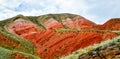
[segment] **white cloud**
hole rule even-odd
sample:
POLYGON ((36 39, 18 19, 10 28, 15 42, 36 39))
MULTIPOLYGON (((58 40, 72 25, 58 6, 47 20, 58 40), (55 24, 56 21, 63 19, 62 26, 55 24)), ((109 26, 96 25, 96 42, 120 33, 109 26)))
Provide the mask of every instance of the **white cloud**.
POLYGON ((22 0, 2 0, 0 1, 1 3, 0 4, 6 7, 8 7, 12 9, 13 8, 15 8, 19 6, 20 4, 21 2, 22 4, 22 0))
MULTIPOLYGON (((74 0, 68 0, 70 1, 64 0, 46 0, 42 1, 34 0, 35 1, 31 0, 22 0, 20 1, 16 0, 12 0, 8 2, 8 0, 4 0, 2 1, 2 5, 3 5, 7 7, 12 9, 13 10, 6 11, 4 11, 9 9, 5 8, 4 9, 3 11, 7 12, 5 14, 0 13, 1 14, 3 15, 3 17, 1 16, 0 18, 4 18, 2 19, 9 17, 4 15, 9 15, 13 16, 19 14, 19 13, 25 15, 37 15, 51 13, 69 13, 82 14, 80 15, 84 14, 83 15, 86 13, 87 9, 89 9, 87 5, 86 5, 84 1, 80 0, 77 2, 74 0), (26 3, 26 5, 22 6, 27 8, 24 8, 28 10, 27 11, 25 10, 21 11, 17 12, 19 11, 14 11, 15 8, 19 8, 19 5, 23 3, 26 3), (39 9, 35 9, 36 5, 38 8, 39 9), (26 7, 27 6, 29 7, 26 7)), ((21 8, 22 10, 22 7, 21 8)))
POLYGON ((7 0, 0 0, 0 11, 1 9, 0 15, 1 13, 0 19, 4 19, 14 16, 18 14, 29 15, 39 15, 51 13, 69 13, 78 14, 87 18, 98 23, 103 23, 106 19, 107 21, 108 15, 111 15, 108 17, 114 17, 116 16, 117 18, 120 14, 119 14, 116 13, 118 13, 118 10, 120 10, 119 3, 118 4, 119 0, 118 0, 113 1, 115 2, 107 0, 100 1, 92 0, 93 1, 89 0, 76 0, 78 1, 74 0, 9 0, 11 1, 7 0), (109 11, 110 8, 114 11, 112 12, 109 11), (105 9, 109 10, 107 11, 107 13, 105 9), (103 17, 103 15, 104 15, 107 17, 103 17), (102 15, 100 14, 104 14, 102 15), (115 15, 117 14, 117 15, 118 16, 115 15))

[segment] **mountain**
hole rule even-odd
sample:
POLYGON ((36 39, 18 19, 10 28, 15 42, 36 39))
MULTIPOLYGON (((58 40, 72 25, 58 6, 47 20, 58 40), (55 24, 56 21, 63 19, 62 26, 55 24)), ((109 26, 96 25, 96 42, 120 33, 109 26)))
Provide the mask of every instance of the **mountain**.
MULTIPOLYGON (((60 59, 68 59, 73 58, 73 59, 77 58, 78 59, 84 56, 81 54, 84 54, 86 57, 88 52, 84 53, 79 52, 78 55, 74 54, 76 52, 82 49, 86 49, 90 47, 88 46, 92 46, 92 48, 95 44, 99 44, 98 45, 105 41, 109 41, 113 42, 114 38, 119 36, 119 30, 120 18, 115 18, 111 19, 105 23, 100 25, 97 24, 79 15, 64 13, 62 14, 49 14, 38 16, 28 16, 18 15, 14 17, 1 21, 0 22, 0 51, 4 53, 0 53, 0 59, 14 59, 12 58, 21 59, 60 59), (112 25, 113 24, 115 25, 112 25), (7 57, 4 57, 5 56, 7 57), (76 57, 73 57, 74 56, 76 57)), ((99 48, 99 46, 98 46, 92 50, 99 48)), ((87 51, 89 51, 88 49, 87 51)), ((89 59, 89 57, 87 58, 89 59)))

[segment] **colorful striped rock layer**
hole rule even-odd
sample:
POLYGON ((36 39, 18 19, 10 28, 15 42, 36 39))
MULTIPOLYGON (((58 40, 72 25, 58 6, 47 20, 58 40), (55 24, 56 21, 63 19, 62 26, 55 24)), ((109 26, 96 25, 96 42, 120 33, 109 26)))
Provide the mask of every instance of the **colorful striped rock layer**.
MULTIPOLYGON (((64 59, 64 58, 67 59, 73 58, 74 59, 77 57, 71 57, 69 58, 70 55, 74 55, 75 52, 80 50, 88 48, 89 46, 93 46, 96 44, 100 44, 103 42, 108 40, 112 42, 112 40, 111 39, 116 37, 119 36, 120 24, 120 18, 115 18, 111 19, 105 23, 100 25, 97 24, 81 16, 77 15, 64 13, 65 14, 50 14, 38 16, 26 16, 20 15, 1 21, 0 22, 0 59, 59 59, 57 58, 64 59), (4 57, 5 56, 7 57, 4 57)), ((87 59, 91 58, 92 53, 87 50, 89 52, 83 53, 78 53, 77 59, 87 59), (86 56, 88 57, 83 57, 86 56)), ((112 51, 108 49, 109 47, 108 45, 106 49, 107 50, 103 50, 103 52, 99 51, 100 54, 104 53, 104 51, 110 51, 112 51)), ((94 58, 101 58, 96 53, 94 58)), ((100 47, 98 46, 92 50, 97 49, 100 47)), ((106 53, 104 56, 108 56, 106 53)), ((111 49, 113 48, 114 50, 114 45, 111 49)), ((114 51, 118 51, 120 50, 116 50, 114 51)), ((109 54, 113 53, 111 52, 112 53, 107 53, 109 54)), ((118 42, 117 40, 116 42, 118 42)), ((113 55, 115 55, 114 53, 113 55)))

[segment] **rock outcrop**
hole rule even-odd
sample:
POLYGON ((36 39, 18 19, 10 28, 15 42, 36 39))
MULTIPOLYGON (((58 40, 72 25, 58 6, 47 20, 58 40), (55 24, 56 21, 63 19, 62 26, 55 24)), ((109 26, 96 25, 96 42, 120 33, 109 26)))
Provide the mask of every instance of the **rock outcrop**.
MULTIPOLYGON (((118 32, 116 33, 117 30, 120 30, 119 28, 120 22, 119 24, 120 19, 119 18, 114 20, 112 19, 102 25, 98 25, 95 23, 81 16, 72 14, 46 14, 48 15, 36 16, 25 16, 19 15, 15 17, 2 21, 0 21, 0 42, 0 51, 4 50, 5 49, 9 51, 15 51, 15 53, 11 53, 10 56, 13 56, 17 59, 27 59, 31 58, 36 59, 42 58, 43 59, 56 59, 63 56, 71 54, 75 51, 85 48, 92 45, 97 44, 103 41, 111 39, 119 35, 118 32), (114 25, 110 25, 114 23, 114 25), (26 55, 27 57, 23 56, 26 55)), ((79 57, 83 57, 83 55, 79 57)), ((1 58, 3 58, 4 57, 0 57, 1 58)), ((12 58, 14 57, 10 57, 12 58)))

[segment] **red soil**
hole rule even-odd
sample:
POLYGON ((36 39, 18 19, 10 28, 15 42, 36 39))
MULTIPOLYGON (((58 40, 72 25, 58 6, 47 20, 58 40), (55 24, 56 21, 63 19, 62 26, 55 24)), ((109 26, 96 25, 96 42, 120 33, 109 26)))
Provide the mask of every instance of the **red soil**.
POLYGON ((92 29, 92 26, 97 24, 95 24, 95 23, 86 19, 82 17, 77 17, 73 19, 75 23, 75 25, 80 27, 80 29, 84 30, 88 29, 86 30, 90 29, 88 30, 92 29))
POLYGON ((70 28, 79 30, 83 29, 83 30, 87 29, 85 30, 89 29, 92 29, 92 26, 97 24, 95 24, 95 23, 86 19, 82 17, 76 17, 73 19, 67 18, 67 19, 62 21, 64 25, 70 28))
POLYGON ((85 29, 92 29, 92 27, 93 25, 96 25, 94 22, 88 20, 82 17, 77 17, 73 19, 67 18, 66 19, 62 20, 62 24, 60 22, 57 21, 55 19, 51 18, 46 21, 43 25, 45 26, 45 28, 47 28, 47 29, 63 28, 63 25, 65 25, 67 27, 72 29, 77 29, 77 30, 83 29, 84 31, 85 29), (64 24, 62 25, 62 24, 64 24))
MULTIPOLYGON (((42 30, 38 29, 34 24, 33 26, 33 23, 25 21, 20 21, 19 19, 19 22, 14 22, 11 27, 8 28, 10 31, 17 35, 19 35, 19 36, 24 38, 30 41, 35 45, 37 50, 36 54, 41 57, 45 59, 56 59, 61 56, 70 54, 71 53, 74 51, 78 50, 78 49, 86 47, 90 45, 92 45, 96 43, 98 43, 106 39, 108 39, 116 36, 116 34, 114 33, 106 33, 102 34, 95 32, 84 32, 80 33, 73 31, 75 32, 70 32, 58 33, 53 30, 50 29, 58 28, 62 28, 62 26, 59 22, 52 20, 51 22, 47 22, 43 25, 49 30, 42 30), (19 27, 15 24, 22 24, 20 25, 19 26, 19 27), (30 25, 25 25, 28 24, 30 25), (53 26, 50 26, 51 25, 53 26)), ((75 26, 77 27, 78 26, 83 29, 92 29, 91 25, 92 26, 96 24, 95 23, 91 22, 88 21, 83 19, 77 18, 75 18, 75 20, 68 19, 68 20, 63 22, 65 25, 71 28, 75 26), (73 25, 68 25, 71 24, 73 25)))
POLYGON ((92 28, 99 30, 120 30, 120 18, 114 18, 107 21, 107 22, 102 25, 96 25, 92 28))
POLYGON ((47 19, 49 20, 45 22, 44 25, 46 29, 52 29, 59 28, 63 28, 62 24, 55 20, 56 19, 51 18, 49 19, 47 19))
POLYGON ((68 18, 63 20, 62 21, 63 25, 67 26, 66 27, 74 29, 75 27, 75 23, 72 19, 68 18))
POLYGON ((21 44, 14 41, 9 38, 8 37, 1 34, 0 35, 0 46, 4 46, 10 48, 16 48, 14 49, 19 48, 17 49, 21 48, 22 45, 21 44), (7 46, 8 45, 10 46, 7 46))
POLYGON ((113 33, 108 33, 110 32, 102 34, 102 38, 105 39, 111 39, 117 36, 117 34, 113 33))
POLYGON ((120 18, 115 18, 111 19, 102 25, 105 26, 105 29, 110 30, 120 30, 120 18))
POLYGON ((28 56, 25 56, 18 53, 15 53, 11 55, 12 58, 19 59, 29 59, 28 56))

